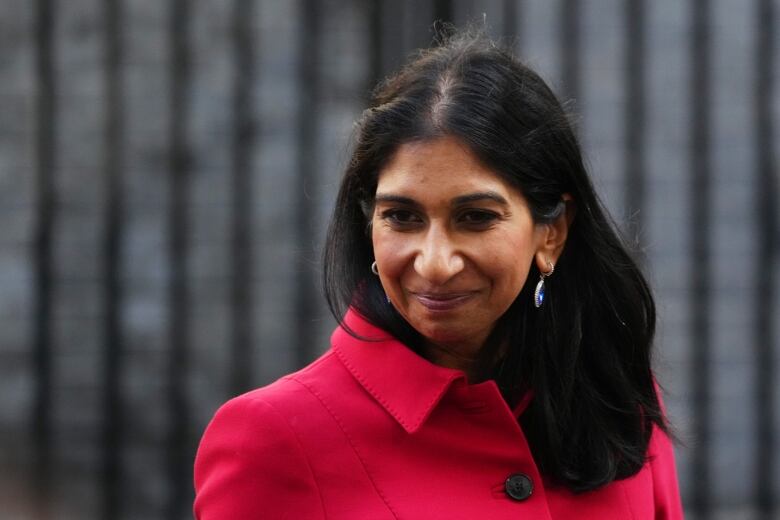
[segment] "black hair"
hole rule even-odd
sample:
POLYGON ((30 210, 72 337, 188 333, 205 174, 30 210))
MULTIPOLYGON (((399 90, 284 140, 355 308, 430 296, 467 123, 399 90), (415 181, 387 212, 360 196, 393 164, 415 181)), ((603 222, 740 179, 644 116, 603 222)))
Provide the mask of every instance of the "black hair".
POLYGON ((534 265, 517 299, 499 320, 478 357, 482 378, 495 380, 510 407, 531 389, 534 397, 520 420, 537 464, 545 477, 576 492, 590 490, 637 473, 645 463, 653 425, 668 431, 651 370, 651 353, 656 317, 654 301, 646 281, 599 200, 584 166, 579 144, 565 110, 545 82, 504 48, 472 29, 443 38, 436 47, 420 51, 396 74, 380 84, 357 124, 354 148, 340 187, 324 250, 324 286, 329 307, 339 322, 349 307, 420 353, 423 338, 386 302, 380 280, 369 270, 374 257, 368 231, 379 173, 401 144, 451 136, 463 141, 482 162, 522 192, 537 224, 560 217, 563 194, 570 193, 577 211, 553 276, 546 279, 546 302, 538 309, 533 306, 533 290, 540 274, 534 265), (501 356, 500 345, 510 346, 501 356))

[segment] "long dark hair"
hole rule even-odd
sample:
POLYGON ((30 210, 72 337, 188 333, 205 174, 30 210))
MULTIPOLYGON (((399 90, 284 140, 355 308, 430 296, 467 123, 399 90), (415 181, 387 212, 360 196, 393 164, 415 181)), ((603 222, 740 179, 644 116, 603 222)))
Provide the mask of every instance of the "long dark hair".
POLYGON ((533 291, 539 272, 532 266, 526 285, 508 311, 502 316, 480 354, 481 376, 495 380, 510 407, 529 389, 535 395, 520 421, 542 474, 574 491, 590 490, 637 473, 643 465, 654 424, 667 432, 651 369, 651 348, 657 315, 650 289, 595 193, 582 161, 580 147, 564 109, 543 80, 506 50, 473 29, 444 38, 439 45, 419 52, 396 74, 379 85, 356 127, 356 142, 340 188, 324 251, 324 287, 330 309, 340 322, 349 306, 418 352, 423 338, 386 302, 379 279, 370 272, 373 255, 369 226, 379 172, 401 144, 451 135, 462 140, 489 167, 523 192, 536 222, 548 222, 560 215, 562 194, 571 194, 577 211, 554 274, 546 280, 547 298, 541 308, 533 307, 533 291), (510 346, 502 357, 498 354, 501 344, 510 346))

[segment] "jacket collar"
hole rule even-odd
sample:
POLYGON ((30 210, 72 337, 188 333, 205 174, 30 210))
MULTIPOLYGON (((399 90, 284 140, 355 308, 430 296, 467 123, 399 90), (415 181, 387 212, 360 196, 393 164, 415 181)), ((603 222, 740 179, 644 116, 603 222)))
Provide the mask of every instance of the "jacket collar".
POLYGON ((355 378, 399 423, 407 432, 412 433, 419 429, 454 381, 466 379, 464 372, 435 365, 417 354, 382 330, 371 324, 351 308, 345 316, 344 322, 355 334, 371 340, 361 340, 351 335, 340 325, 331 336, 331 344, 336 355, 355 378))

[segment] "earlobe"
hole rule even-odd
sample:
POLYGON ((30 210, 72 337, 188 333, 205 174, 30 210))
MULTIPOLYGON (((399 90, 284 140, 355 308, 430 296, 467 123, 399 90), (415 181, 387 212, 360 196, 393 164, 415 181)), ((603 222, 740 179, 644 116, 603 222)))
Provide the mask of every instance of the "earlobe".
POLYGON ((555 262, 557 261, 557 256, 554 260, 550 254, 551 253, 541 248, 535 255, 535 260, 537 268, 540 273, 547 273, 554 269, 555 262))

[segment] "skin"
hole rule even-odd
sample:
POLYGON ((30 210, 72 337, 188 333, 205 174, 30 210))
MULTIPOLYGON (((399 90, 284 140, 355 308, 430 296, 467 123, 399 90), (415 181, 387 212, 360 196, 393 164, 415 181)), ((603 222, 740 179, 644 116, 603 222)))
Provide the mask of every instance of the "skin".
POLYGON ((408 143, 401 146, 379 174, 372 224, 372 241, 381 283, 393 306, 427 340, 423 354, 434 363, 469 373, 470 366, 500 317, 510 306, 525 284, 532 262, 543 272, 548 272, 562 251, 571 219, 571 197, 564 195, 567 209, 559 219, 549 224, 535 224, 523 194, 481 163, 465 144, 450 136, 427 141, 408 143))

